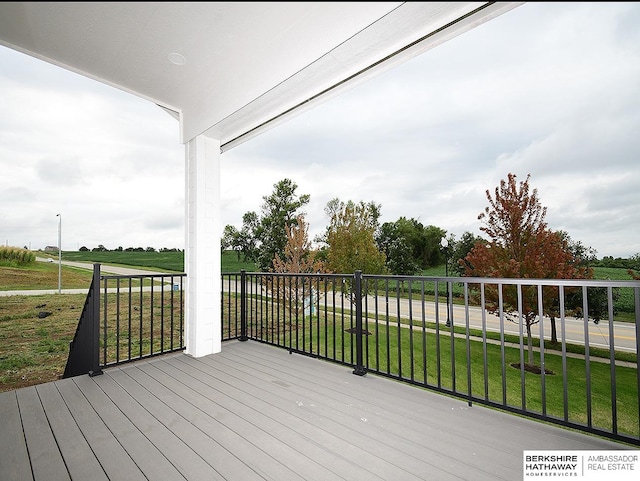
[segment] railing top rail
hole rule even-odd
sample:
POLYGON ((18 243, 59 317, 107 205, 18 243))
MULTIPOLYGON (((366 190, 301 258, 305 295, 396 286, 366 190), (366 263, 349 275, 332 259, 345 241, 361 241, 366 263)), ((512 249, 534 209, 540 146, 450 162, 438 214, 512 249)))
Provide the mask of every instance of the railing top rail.
MULTIPOLYGON (((493 285, 498 284, 527 286, 532 285, 541 285, 577 287, 617 287, 640 288, 640 280, 616 280, 594 279, 545 279, 523 278, 499 278, 477 277, 431 276, 413 276, 370 274, 363 274, 363 278, 369 279, 422 282, 447 282, 473 284, 493 285)), ((244 272, 248 276, 300 277, 335 278, 352 278, 355 274, 321 273, 286 273, 264 272, 244 272)), ((241 272, 222 273, 229 276, 241 275, 241 272)))
POLYGON ((161 278, 186 277, 186 273, 150 273, 148 274, 125 274, 101 275, 100 278, 101 280, 122 279, 143 279, 152 277, 161 278))
MULTIPOLYGON (((353 273, 349 274, 320 273, 287 273, 265 272, 245 272, 245 275, 250 276, 263 276, 286 277, 304 277, 327 278, 343 278, 348 277, 353 278, 354 274, 353 273)), ((240 272, 228 272, 221 274, 224 276, 242 275, 240 272)))
POLYGON ((455 282, 471 284, 488 284, 492 285, 497 284, 526 285, 558 285, 579 287, 583 286, 594 287, 640 287, 640 280, 615 280, 593 279, 545 279, 523 278, 499 278, 477 277, 412 276, 368 275, 364 273, 363 278, 403 280, 422 281, 430 281, 455 282))

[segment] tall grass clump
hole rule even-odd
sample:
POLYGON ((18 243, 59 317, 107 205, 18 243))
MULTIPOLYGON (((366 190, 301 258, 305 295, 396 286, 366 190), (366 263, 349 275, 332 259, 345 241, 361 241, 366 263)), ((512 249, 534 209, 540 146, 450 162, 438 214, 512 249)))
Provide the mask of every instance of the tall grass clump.
POLYGON ((18 266, 25 266, 34 263, 36 259, 36 254, 27 249, 23 248, 3 246, 0 246, 0 265, 13 267, 18 266))

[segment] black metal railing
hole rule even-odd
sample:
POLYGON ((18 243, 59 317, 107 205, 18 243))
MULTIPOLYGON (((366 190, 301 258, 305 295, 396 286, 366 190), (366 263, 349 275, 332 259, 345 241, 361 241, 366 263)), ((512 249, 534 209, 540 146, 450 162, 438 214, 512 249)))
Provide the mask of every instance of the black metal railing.
POLYGON ((640 379, 637 354, 640 342, 640 281, 550 280, 382 276, 355 274, 349 275, 250 273, 223 274, 223 295, 224 339, 251 339, 352 367, 354 374, 374 373, 467 400, 469 404, 478 403, 634 444, 640 444, 640 379))
MULTIPOLYGON (((243 272, 222 274, 221 322, 222 340, 254 340, 351 367, 355 375, 373 373, 480 404, 634 444, 640 446, 640 373, 637 353, 640 346, 640 281, 496 279, 478 278, 383 276, 372 275, 247 273, 243 272)), ((70 374, 99 373, 103 367, 184 349, 183 274, 95 277, 93 285, 69 355, 69 364, 83 364, 80 370, 67 366, 70 374), (84 354, 77 353, 81 344, 87 347, 84 354)))
POLYGON ((100 267, 96 264, 93 269, 93 275, 92 280, 79 322, 75 332, 74 337, 70 344, 68 359, 63 374, 63 378, 71 377, 83 374, 97 375, 102 373, 99 356, 99 335, 100 309, 99 287, 100 285, 100 267))
POLYGON ((184 349, 184 284, 185 274, 100 275, 100 264, 94 264, 93 278, 81 317, 74 337, 63 378, 83 374, 98 374, 106 367, 184 349))
POLYGON ((184 336, 184 281, 186 274, 172 274, 110 275, 101 277, 101 307, 100 364, 104 367, 185 349, 184 336))

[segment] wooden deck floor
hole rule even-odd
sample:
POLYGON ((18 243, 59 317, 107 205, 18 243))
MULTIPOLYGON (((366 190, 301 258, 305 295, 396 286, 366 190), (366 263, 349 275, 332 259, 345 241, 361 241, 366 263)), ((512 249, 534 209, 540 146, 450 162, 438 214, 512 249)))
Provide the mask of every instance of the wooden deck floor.
POLYGON ((0 480, 20 480, 162 480, 241 480, 318 480, 394 480, 522 480, 523 450, 561 450, 629 449, 623 445, 478 406, 372 375, 355 376, 349 368, 294 354, 255 342, 228 342, 220 354, 195 359, 180 352, 108 369, 100 377, 81 376, 0 394, 0 480))

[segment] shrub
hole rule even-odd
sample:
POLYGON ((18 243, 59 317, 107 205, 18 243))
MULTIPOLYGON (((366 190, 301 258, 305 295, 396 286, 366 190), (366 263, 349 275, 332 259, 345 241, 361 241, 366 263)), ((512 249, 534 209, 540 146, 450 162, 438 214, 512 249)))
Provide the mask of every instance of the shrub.
POLYGON ((34 263, 36 259, 35 253, 27 249, 15 247, 4 247, 0 246, 0 264, 10 266, 25 266, 34 263))

